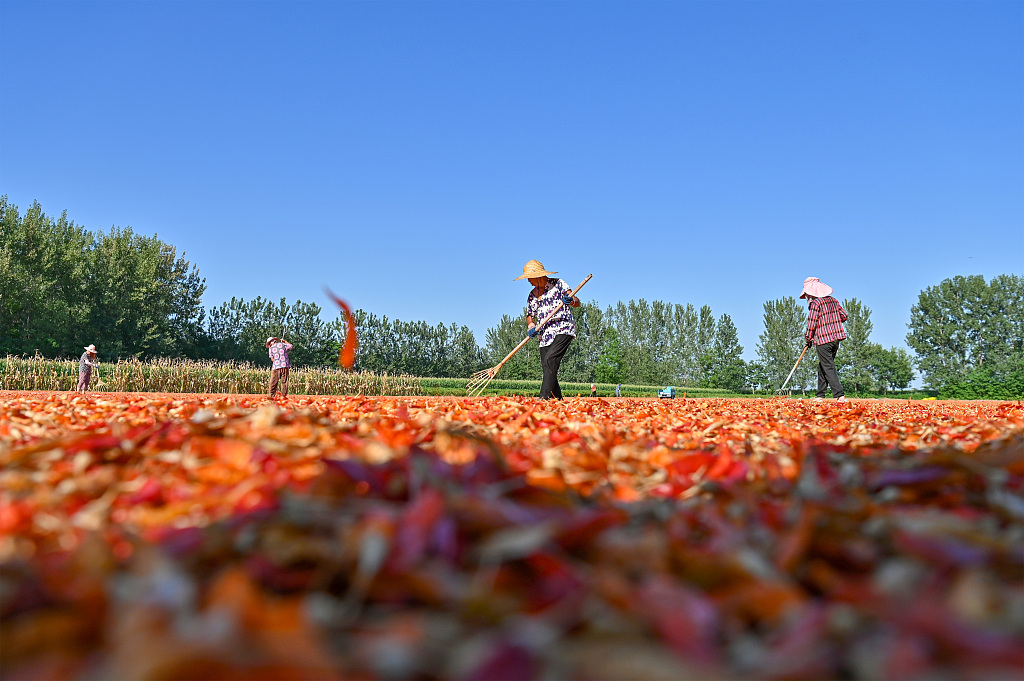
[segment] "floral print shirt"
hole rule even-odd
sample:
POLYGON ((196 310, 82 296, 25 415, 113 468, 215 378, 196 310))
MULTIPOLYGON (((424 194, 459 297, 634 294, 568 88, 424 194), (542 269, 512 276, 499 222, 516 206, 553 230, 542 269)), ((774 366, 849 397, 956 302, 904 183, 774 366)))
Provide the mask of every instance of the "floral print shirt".
MULTIPOLYGON (((532 317, 535 323, 539 325, 561 302, 561 296, 571 294, 573 290, 563 280, 555 278, 549 278, 543 293, 539 298, 534 296, 532 287, 528 295, 527 306, 527 314, 532 317)), ((576 330, 573 315, 569 306, 563 306, 545 326, 539 329, 539 345, 545 347, 551 344, 557 335, 562 334, 576 337, 576 330)))
POLYGON ((89 352, 87 351, 81 355, 79 366, 79 370, 81 374, 90 373, 93 367, 98 367, 98 364, 94 363, 90 358, 89 352))
POLYGON ((289 352, 293 349, 293 345, 282 341, 278 341, 270 346, 268 352, 273 363, 271 369, 277 369, 290 367, 289 352))

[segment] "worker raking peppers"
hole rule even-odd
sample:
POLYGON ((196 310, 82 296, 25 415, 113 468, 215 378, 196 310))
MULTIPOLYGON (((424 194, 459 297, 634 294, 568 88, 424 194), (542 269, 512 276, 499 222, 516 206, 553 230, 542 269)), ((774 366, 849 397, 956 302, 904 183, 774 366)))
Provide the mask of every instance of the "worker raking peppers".
POLYGON ((570 307, 580 307, 579 299, 573 295, 571 287, 562 280, 549 276, 558 273, 546 270, 541 262, 531 259, 524 266, 522 275, 514 280, 527 279, 533 287, 527 297, 527 313, 528 335, 539 340, 543 374, 540 397, 544 399, 564 399, 557 376, 561 361, 576 334, 575 322, 570 307), (555 315, 542 327, 536 326, 536 319, 546 319, 553 311, 555 315))

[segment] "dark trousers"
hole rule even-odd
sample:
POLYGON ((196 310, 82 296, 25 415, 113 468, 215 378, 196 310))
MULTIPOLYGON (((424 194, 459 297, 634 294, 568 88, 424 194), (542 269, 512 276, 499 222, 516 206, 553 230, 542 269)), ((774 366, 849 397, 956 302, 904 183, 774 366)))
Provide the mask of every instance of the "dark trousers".
POLYGON ((828 387, 831 387, 833 397, 838 398, 844 396, 844 391, 836 370, 834 361, 841 341, 836 340, 816 346, 819 359, 817 397, 825 398, 828 387))
POLYGON ((284 367, 277 369, 272 369, 270 378, 269 393, 269 397, 273 398, 280 387, 281 396, 287 398, 289 381, 289 367, 284 367))
POLYGON ((80 371, 79 376, 77 387, 77 392, 84 392, 88 389, 91 377, 91 368, 84 371, 80 371))
POLYGON ((543 375, 540 397, 544 399, 554 398, 561 400, 563 396, 557 377, 560 363, 574 337, 566 334, 558 334, 550 345, 540 347, 543 375))

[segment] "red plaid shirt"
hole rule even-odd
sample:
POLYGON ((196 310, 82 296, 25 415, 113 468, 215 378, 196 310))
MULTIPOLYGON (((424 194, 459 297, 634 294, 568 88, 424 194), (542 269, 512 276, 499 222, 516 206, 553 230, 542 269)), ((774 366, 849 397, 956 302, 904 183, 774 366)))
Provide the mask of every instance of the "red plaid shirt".
POLYGON ((822 345, 837 340, 843 340, 847 338, 842 322, 847 321, 847 313, 835 298, 829 296, 822 298, 810 298, 809 313, 805 338, 808 342, 812 342, 816 345, 822 345))

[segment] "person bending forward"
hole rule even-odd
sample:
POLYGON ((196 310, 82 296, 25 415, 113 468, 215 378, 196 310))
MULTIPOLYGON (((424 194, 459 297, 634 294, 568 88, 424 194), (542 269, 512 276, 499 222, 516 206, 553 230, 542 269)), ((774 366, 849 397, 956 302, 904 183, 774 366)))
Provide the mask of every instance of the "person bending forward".
POLYGON ((547 271, 539 261, 531 260, 523 267, 523 274, 514 280, 527 279, 533 288, 528 295, 527 304, 528 335, 539 340, 543 376, 540 394, 541 399, 564 399, 557 376, 561 361, 576 333, 575 323, 570 307, 578 307, 580 302, 572 293, 572 288, 561 279, 549 277, 557 272, 547 271), (563 307, 541 328, 536 325, 554 311, 561 303, 563 307))
POLYGON ((80 358, 79 369, 79 378, 76 390, 82 394, 88 389, 91 378, 92 368, 98 368, 96 348, 94 344, 84 347, 85 351, 80 358))

